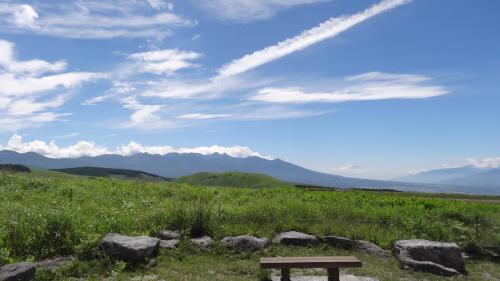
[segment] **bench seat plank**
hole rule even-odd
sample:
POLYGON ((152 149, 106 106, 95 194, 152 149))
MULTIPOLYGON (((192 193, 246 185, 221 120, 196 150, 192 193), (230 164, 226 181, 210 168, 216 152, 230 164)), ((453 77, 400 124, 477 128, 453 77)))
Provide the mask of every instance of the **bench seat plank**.
POLYGON ((265 269, 280 268, 330 268, 353 267, 361 267, 362 263, 361 261, 352 256, 332 256, 330 257, 283 257, 261 258, 260 261, 261 268, 265 269))

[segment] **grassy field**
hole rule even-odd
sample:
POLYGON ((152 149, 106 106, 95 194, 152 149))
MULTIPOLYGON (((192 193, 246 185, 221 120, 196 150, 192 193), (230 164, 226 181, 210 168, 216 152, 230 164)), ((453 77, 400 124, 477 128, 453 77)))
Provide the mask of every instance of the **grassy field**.
MULTIPOLYGON (((500 204, 491 203, 489 198, 475 197, 473 202, 453 197, 435 198, 413 194, 357 191, 313 191, 292 187, 263 188, 255 189, 193 186, 175 182, 148 182, 100 178, 95 179, 42 171, 35 171, 31 174, 0 173, 0 264, 24 260, 36 260, 57 255, 77 254, 79 261, 61 271, 58 278, 64 280, 71 277, 100 280, 106 278, 125 280, 143 274, 155 274, 167 280, 258 280, 257 260, 258 256, 283 255, 316 255, 339 254, 339 250, 328 247, 302 248, 273 246, 264 252, 249 254, 238 254, 217 247, 208 253, 201 253, 186 244, 173 251, 163 253, 159 258, 159 266, 152 269, 127 267, 121 263, 114 263, 96 255, 95 248, 101 238, 108 232, 136 235, 142 234, 151 235, 162 229, 180 229, 187 235, 209 234, 217 240, 225 236, 243 234, 270 237, 281 231, 294 230, 319 235, 331 234, 372 241, 390 250, 393 241, 401 239, 422 238, 441 241, 454 241, 464 248, 473 245, 500 245, 500 204)), ((360 274, 378 277, 382 280, 442 280, 432 275, 400 271, 394 258, 386 261, 359 253, 353 253, 365 262, 364 268, 354 271, 360 274)), ((466 280, 500 280, 500 265, 487 261, 469 261, 467 265, 471 274, 466 280)), ((57 279, 55 275, 42 276, 38 279, 57 279)))
POLYGON ((267 175, 262 174, 258 174, 234 172, 217 173, 204 172, 182 177, 175 180, 176 182, 199 186, 220 187, 232 187, 255 188, 265 188, 288 187, 294 186, 292 184, 286 183, 267 175))

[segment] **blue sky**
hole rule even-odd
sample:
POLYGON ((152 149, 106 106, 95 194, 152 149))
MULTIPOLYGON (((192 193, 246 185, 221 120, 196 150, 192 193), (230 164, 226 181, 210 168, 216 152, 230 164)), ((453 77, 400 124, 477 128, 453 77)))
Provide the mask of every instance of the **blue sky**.
POLYGON ((358 0, 205 0, 137 0, 115 1, 76 0, 72 1, 0 1, 0 148, 23 152, 34 151, 52 157, 72 157, 110 153, 129 154, 144 152, 164 154, 170 152, 227 153, 236 157, 257 156, 283 159, 316 170, 349 176, 386 179, 421 170, 469 164, 485 167, 500 167, 500 99, 497 80, 500 75, 500 16, 500 2, 488 0, 358 0))

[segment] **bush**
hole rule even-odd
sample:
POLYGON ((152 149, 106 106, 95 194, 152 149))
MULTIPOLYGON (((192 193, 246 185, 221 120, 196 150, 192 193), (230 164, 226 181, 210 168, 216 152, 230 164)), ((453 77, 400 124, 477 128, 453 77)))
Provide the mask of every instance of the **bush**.
POLYGON ((209 204, 200 202, 200 203, 192 209, 191 208, 190 235, 193 237, 198 237, 206 235, 213 235, 212 220, 212 210, 209 204))

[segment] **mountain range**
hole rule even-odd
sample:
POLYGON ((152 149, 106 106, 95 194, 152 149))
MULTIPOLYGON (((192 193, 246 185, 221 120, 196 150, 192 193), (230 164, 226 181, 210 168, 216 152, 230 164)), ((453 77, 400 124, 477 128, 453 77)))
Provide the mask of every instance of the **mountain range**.
POLYGON ((459 186, 482 187, 487 187, 500 189, 500 168, 483 168, 470 165, 452 168, 447 168, 431 170, 418 173, 409 176, 393 179, 398 181, 427 184, 438 184, 459 186))
POLYGON ((33 152, 20 153, 3 149, 0 153, 0 164, 19 164, 46 169, 61 169, 87 166, 120 169, 128 169, 139 170, 169 178, 176 178, 200 172, 224 172, 233 171, 266 174, 286 182, 327 187, 348 188, 354 187, 363 188, 382 188, 408 191, 429 192, 467 193, 480 194, 500 194, 500 188, 496 185, 475 186, 432 182, 426 183, 415 181, 409 183, 402 179, 391 181, 374 180, 345 177, 310 170, 279 159, 270 160, 258 157, 237 158, 224 154, 217 154, 205 155, 193 153, 173 153, 161 155, 142 153, 126 156, 110 154, 92 157, 68 158, 49 158, 33 152))

